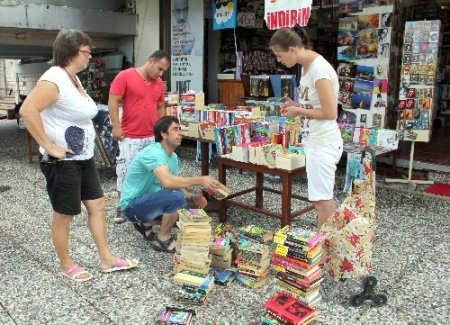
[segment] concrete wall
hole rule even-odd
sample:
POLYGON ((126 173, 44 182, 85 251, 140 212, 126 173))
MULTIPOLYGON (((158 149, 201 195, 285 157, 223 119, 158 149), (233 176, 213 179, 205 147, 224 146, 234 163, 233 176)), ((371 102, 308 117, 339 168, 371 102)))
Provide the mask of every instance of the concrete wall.
POLYGON ((159 1, 155 0, 136 0, 136 12, 138 17, 137 21, 137 34, 134 47, 135 53, 135 65, 139 66, 146 62, 150 54, 159 49, 160 36, 159 25, 159 1))
POLYGON ((22 65, 19 64, 19 60, 7 59, 0 59, 0 98, 7 96, 16 97, 20 94, 23 95, 27 95, 35 85, 37 81, 42 74, 49 66, 45 63, 38 63, 22 65), (11 95, 9 94, 11 89, 12 89, 11 95))
POLYGON ((48 4, 58 6, 66 6, 76 8, 91 9, 109 11, 117 11, 121 8, 122 4, 131 1, 121 0, 94 0, 96 1, 88 0, 29 0, 22 0, 19 2, 29 4, 29 3, 38 4, 48 4))
POLYGON ((17 60, 7 59, 0 59, 0 99, 7 96, 11 96, 16 97, 16 76, 14 72, 14 66, 17 62, 17 60), (11 89, 14 91, 9 95, 11 89))

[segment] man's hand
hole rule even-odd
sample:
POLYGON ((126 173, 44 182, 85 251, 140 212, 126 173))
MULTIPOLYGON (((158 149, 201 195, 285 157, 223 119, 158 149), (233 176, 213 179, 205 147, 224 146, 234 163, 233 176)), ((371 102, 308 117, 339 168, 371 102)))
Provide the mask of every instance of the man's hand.
POLYGON ((112 135, 117 141, 121 141, 124 138, 123 131, 120 126, 116 127, 113 127, 112 130, 112 135))
POLYGON ((198 194, 193 194, 192 201, 194 205, 201 209, 205 208, 207 205, 207 199, 200 193, 198 194))
POLYGON ((200 184, 203 188, 203 189, 209 193, 213 193, 217 190, 216 189, 220 187, 220 182, 209 176, 202 176, 201 179, 201 184, 200 184))

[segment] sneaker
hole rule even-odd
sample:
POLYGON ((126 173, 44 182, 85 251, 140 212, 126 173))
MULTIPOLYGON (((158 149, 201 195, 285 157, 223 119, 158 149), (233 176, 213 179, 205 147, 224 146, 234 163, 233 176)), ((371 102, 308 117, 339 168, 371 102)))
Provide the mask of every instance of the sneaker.
POLYGON ((125 216, 122 212, 118 206, 116 210, 116 215, 113 219, 113 222, 116 224, 120 224, 125 222, 126 221, 126 217, 125 216))

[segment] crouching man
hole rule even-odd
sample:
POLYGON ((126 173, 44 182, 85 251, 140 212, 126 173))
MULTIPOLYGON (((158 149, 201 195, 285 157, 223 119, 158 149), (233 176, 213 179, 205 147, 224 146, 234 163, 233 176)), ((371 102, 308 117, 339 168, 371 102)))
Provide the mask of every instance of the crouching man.
POLYGON ((152 241, 154 250, 170 253, 174 253, 176 244, 171 234, 171 229, 178 219, 177 210, 189 206, 203 208, 207 205, 207 201, 201 193, 189 193, 186 188, 197 185, 206 190, 213 191, 221 185, 218 181, 208 176, 184 177, 178 175, 179 167, 178 157, 175 151, 181 144, 182 136, 179 120, 172 116, 164 116, 157 121, 154 126, 155 143, 149 145, 138 153, 131 163, 126 173, 122 189, 119 206, 128 220, 134 223, 134 227, 148 240, 152 241), (160 222, 160 231, 156 235, 152 230, 152 226, 160 222))

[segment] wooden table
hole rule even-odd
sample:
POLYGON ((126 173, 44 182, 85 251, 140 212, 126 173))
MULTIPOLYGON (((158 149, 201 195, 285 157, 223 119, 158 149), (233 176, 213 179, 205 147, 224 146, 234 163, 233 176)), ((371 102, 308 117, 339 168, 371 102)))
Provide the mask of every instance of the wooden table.
POLYGON ((226 199, 219 201, 219 218, 221 222, 225 222, 227 218, 227 207, 231 205, 263 214, 281 220, 281 226, 289 225, 292 219, 313 209, 313 204, 296 211, 291 211, 291 198, 309 202, 307 198, 303 196, 292 194, 292 180, 294 176, 306 174, 306 166, 293 170, 273 169, 265 166, 237 161, 222 157, 217 159, 218 165, 218 175, 219 181, 226 185, 227 169, 232 168, 239 169, 256 173, 256 186, 229 195, 226 199), (281 194, 281 215, 263 208, 264 199, 263 195, 264 191, 281 194), (281 191, 270 188, 264 186, 264 174, 279 176, 281 181, 281 191), (255 205, 251 205, 232 199, 251 192, 255 192, 255 205))

